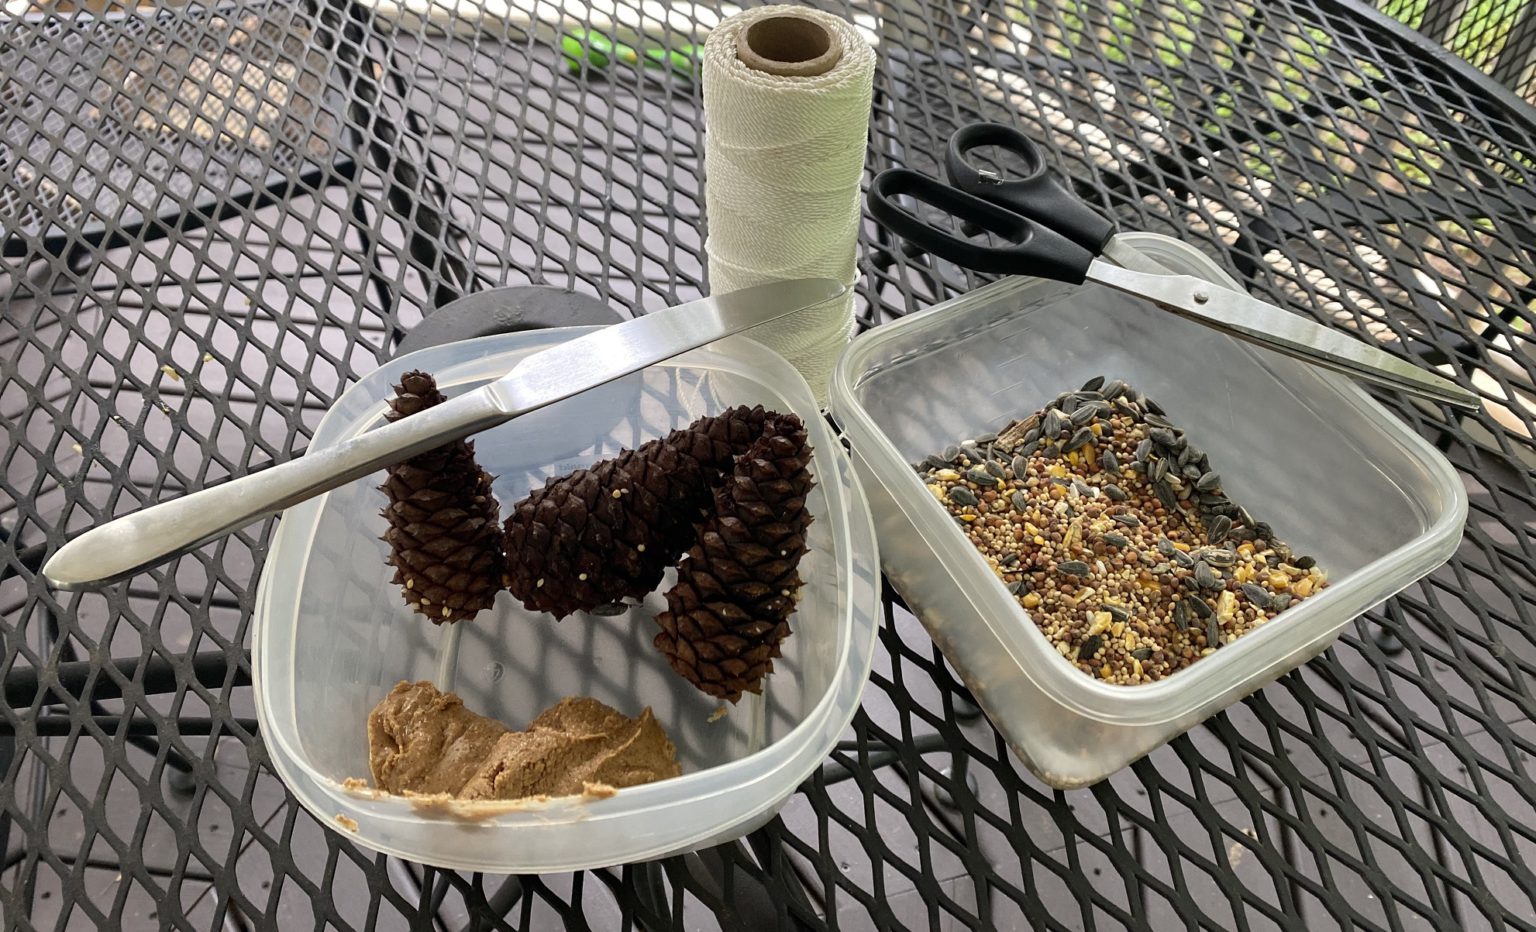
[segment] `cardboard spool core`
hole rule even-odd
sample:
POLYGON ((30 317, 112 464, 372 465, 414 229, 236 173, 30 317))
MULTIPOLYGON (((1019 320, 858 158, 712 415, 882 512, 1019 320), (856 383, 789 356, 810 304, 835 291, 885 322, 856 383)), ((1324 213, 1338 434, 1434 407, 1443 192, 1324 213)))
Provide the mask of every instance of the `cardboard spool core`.
POLYGON ((779 76, 807 77, 825 74, 837 64, 841 56, 841 49, 828 29, 812 19, 795 15, 777 15, 758 20, 737 34, 737 57, 742 63, 755 70, 779 76))

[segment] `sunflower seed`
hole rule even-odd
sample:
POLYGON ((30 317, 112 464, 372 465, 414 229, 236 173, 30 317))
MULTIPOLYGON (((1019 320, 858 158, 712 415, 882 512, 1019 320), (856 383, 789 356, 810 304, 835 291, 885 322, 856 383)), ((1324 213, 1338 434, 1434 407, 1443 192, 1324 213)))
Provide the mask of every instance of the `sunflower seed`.
POLYGON ((961 450, 959 446, 955 445, 949 445, 940 454, 947 463, 951 463, 960 456, 961 450))
POLYGON ((1026 577, 1006 586, 1008 590, 1012 595, 1019 595, 1024 593, 1028 587, 1028 581, 1026 577))
POLYGON ((1219 568, 1225 568, 1233 566, 1236 560, 1235 554, 1228 550, 1217 548, 1206 548, 1202 553, 1202 558, 1212 566, 1219 568))
POLYGON ((1172 566, 1166 562, 1160 562, 1151 567, 1150 572, 1155 575, 1166 575, 1172 571, 1172 566))
POLYGON ((1194 479, 1202 472, 1194 462, 1195 454, 1192 448, 1185 446, 1179 452, 1176 458, 1176 465, 1182 470, 1191 468, 1195 469, 1195 476, 1190 477, 1194 479))
POLYGON ((1055 569, 1062 574, 1078 577, 1085 577, 1089 575, 1090 569, 1088 565, 1082 561, 1072 560, 1057 563, 1055 569))
POLYGON ((1204 492, 1211 492, 1220 487, 1221 478, 1218 473, 1212 472, 1208 472, 1198 478, 1196 485, 1197 490, 1204 492))
POLYGON ((1081 660, 1091 659, 1100 649, 1103 643, 1103 639, 1101 635, 1095 634, 1085 639, 1079 648, 1078 657, 1081 660))
POLYGON ((999 562, 1002 565, 1006 567, 1010 567, 1017 563, 1020 557, 1018 552, 1012 552, 1005 555, 999 562))
POLYGON ((1309 570, 1316 566, 1316 561, 1314 557, 1310 556, 1303 556, 1296 559, 1294 564, 1298 569, 1305 570, 1309 570))
MULTIPOLYGON (((1197 498, 1200 504, 1209 508, 1213 508, 1230 504, 1223 494, 1218 492, 1214 493, 1200 493, 1197 498)), ((1198 490, 1198 482, 1196 487, 1198 490)))
POLYGON ((1251 528, 1243 527, 1233 529, 1229 534, 1228 538, 1241 542, 1254 540, 1256 535, 1251 528))
POLYGON ((1154 416, 1166 416, 1166 411, 1155 401, 1143 395, 1139 395, 1139 400, 1143 407, 1145 407, 1150 414, 1154 416))
POLYGON ((1241 586, 1241 590, 1248 599, 1250 603, 1261 609, 1269 609, 1271 605, 1271 600, 1268 592, 1262 587, 1253 583, 1246 583, 1241 586))
POLYGON ((1098 410, 1096 404, 1090 404, 1075 410, 1069 419, 1072 425, 1079 427, 1085 426, 1092 421, 1098 414, 1098 410))
POLYGON ((1071 480, 1064 477, 1051 477, 1050 482, 1063 488, 1067 488, 1071 487, 1071 480))
POLYGON ((1019 456, 1027 458, 1033 455, 1040 446, 1040 440, 1034 439, 1024 444, 1018 451, 1019 456))
POLYGON ((1053 408, 1047 412, 1042 429, 1042 436, 1051 439, 1057 438, 1066 425, 1067 420, 1059 410, 1053 408))
POLYGON ((1107 532, 1102 535, 1102 539, 1107 545, 1121 549, 1125 549, 1129 547, 1130 542, 1126 537, 1112 532, 1107 532))
POLYGON ((976 454, 980 444, 975 440, 966 440, 959 445, 962 452, 974 459, 977 458, 976 454))
POLYGON ((1063 448, 1062 453, 1070 453, 1085 446, 1095 438, 1090 429, 1084 427, 1076 432, 1063 448))
POLYGON ((1175 429, 1175 425, 1160 414, 1156 412, 1150 412, 1144 416, 1144 421, 1151 427, 1159 428, 1169 430, 1175 429))
POLYGON ((964 486, 957 486, 949 487, 947 494, 948 499, 953 503, 962 506, 973 506, 977 504, 978 500, 975 494, 969 489, 964 486))
POLYGON ((1074 479, 1072 482, 1072 489, 1080 496, 1088 498, 1093 498, 1098 496, 1099 492, 1097 489, 1079 480, 1074 479))
POLYGON ((1212 589, 1221 588, 1222 582, 1207 562, 1199 561, 1195 563, 1194 577, 1196 582, 1201 588, 1212 589))
POLYGON ((1020 441, 1023 444, 1028 444, 1036 441, 1040 438, 1041 429, 1037 421, 1037 424, 1024 433, 1020 441))
POLYGON ((620 615, 626 613, 630 607, 622 602, 610 602, 595 607, 590 610, 589 614, 600 616, 610 617, 620 615))
POLYGON ((1173 561, 1183 568, 1190 568, 1195 566, 1197 561, 1189 553, 1175 549, 1169 555, 1173 561))
POLYGON ((1152 647, 1143 647, 1132 650, 1130 656, 1135 659, 1143 661, 1150 658, 1154 651, 1152 647))
POLYGON ((1114 619, 1122 622, 1128 620, 1132 614, 1128 607, 1116 603, 1106 602, 1102 604, 1103 610, 1109 612, 1114 619))
POLYGON ((1099 389, 1104 385, 1106 380, 1102 374, 1091 378, 1081 386, 1080 391, 1095 391, 1099 389))
POLYGON ((1246 508, 1241 508, 1238 517, 1240 523, 1250 528, 1254 527, 1256 522, 1246 508))
POLYGON ((1211 521, 1208 536, 1209 540, 1214 543, 1219 543, 1225 540, 1232 528, 1232 522, 1230 518, 1224 515, 1217 515, 1211 521))
POLYGON ((1220 646, 1220 628, 1217 619, 1213 617, 1207 619, 1207 646, 1215 648, 1220 646))
POLYGON ((949 467, 950 461, 944 459, 938 455, 931 455, 924 461, 924 465, 931 469, 939 469, 949 467))
MULTIPOLYGON (((1135 515, 1127 513, 1112 515, 1111 519, 1121 525, 1134 528, 1142 526, 1142 522, 1135 515)), ((1111 487, 1105 486, 1106 491, 1111 487)))
POLYGON ((1103 486, 1102 490, 1105 495, 1113 501, 1120 502, 1125 502, 1128 498, 1128 494, 1117 485, 1112 483, 1103 486))
POLYGON ((1178 550, 1168 538, 1159 538, 1155 545, 1159 552, 1165 555, 1171 555, 1178 550))
POLYGON ((1127 390, 1128 386, 1123 380, 1115 379, 1110 381, 1102 387, 1101 392, 1105 398, 1112 401, 1118 399, 1127 390))
POLYGON ((1152 442, 1149 438, 1145 438, 1139 442, 1135 453, 1135 457, 1137 461, 1145 462, 1148 458, 1152 451, 1153 446, 1152 442))
POLYGON ((1140 411, 1133 401, 1123 396, 1113 398, 1114 409, 1131 418, 1136 418, 1140 416, 1140 411))
POLYGON ((1015 491, 1010 497, 1011 504, 1016 511, 1023 513, 1028 509, 1029 503, 1028 497, 1021 491, 1015 491))
POLYGON ((1161 503, 1170 511, 1180 511, 1177 498, 1170 486, 1165 483, 1159 482, 1155 482, 1153 486, 1154 492, 1161 503))
POLYGON ((1025 456, 1014 456, 1010 462, 1009 467, 1012 471, 1015 478, 1022 479, 1026 476, 1028 469, 1028 462, 1025 456))
POLYGON ((1006 468, 1002 463, 989 459, 985 465, 986 471, 994 477, 1001 479, 1007 477, 1006 468))
POLYGON ((1272 595, 1270 599, 1271 608, 1276 611, 1282 611, 1288 607, 1292 601, 1292 596, 1286 593, 1272 595))
POLYGON ((1166 457, 1157 460, 1148 478, 1155 483, 1164 480, 1167 476, 1170 470, 1170 464, 1166 457))
POLYGON ((1192 598, 1186 600, 1195 615, 1201 618, 1210 618, 1214 613, 1213 607, 1202 598, 1192 598))
POLYGON ((978 436, 975 439, 978 444, 990 444, 994 442, 998 439, 998 434, 994 432, 989 432, 978 436))
POLYGON ((1172 449, 1178 445, 1178 436, 1171 430, 1167 428, 1153 427, 1148 432, 1148 436, 1153 442, 1172 449))
POLYGON ((1174 603, 1172 615, 1172 619, 1176 626, 1181 630, 1186 629, 1190 624, 1192 620, 1191 613, 1189 606, 1189 600, 1181 599, 1174 603))
POLYGON ((1182 467, 1181 473, 1182 477, 1191 482, 1196 482, 1201 478, 1202 474, 1198 466, 1192 463, 1188 463, 1182 467))
POLYGON ((1119 461, 1112 449, 1106 448, 1101 456, 1100 463, 1102 470, 1116 475, 1119 471, 1119 461))

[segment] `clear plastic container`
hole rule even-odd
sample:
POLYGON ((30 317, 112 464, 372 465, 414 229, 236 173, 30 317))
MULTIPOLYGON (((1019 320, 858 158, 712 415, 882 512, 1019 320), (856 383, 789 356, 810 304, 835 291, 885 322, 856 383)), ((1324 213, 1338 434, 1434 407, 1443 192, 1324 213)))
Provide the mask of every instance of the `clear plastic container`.
MULTIPOLYGON (((734 337, 478 435, 477 458, 492 475, 504 510, 549 476, 567 472, 741 402, 799 414, 809 429, 817 487, 808 504, 815 517, 801 571, 805 584, 791 635, 761 697, 748 696, 717 721, 709 721, 718 704, 672 672, 651 644, 661 595, 619 617, 572 616, 557 624, 547 615, 529 614, 507 593, 473 622, 440 628, 409 612, 387 578, 378 475, 287 510, 264 567, 255 617, 253 667, 261 729, 277 772, 308 810, 372 849, 444 867, 510 874, 568 870, 653 858, 727 840, 760 826, 822 761, 854 715, 869 672, 879 615, 877 559, 871 520, 849 463, 799 375, 782 358, 743 338, 734 337), (345 785, 348 778, 369 778, 365 722, 370 710, 398 681, 421 679, 452 685, 471 709, 519 728, 565 695, 589 695, 631 715, 650 705, 678 748, 685 775, 601 798, 556 798, 544 802, 424 804, 345 785)), ((576 328, 490 337, 422 350, 380 368, 351 387, 325 416, 312 442, 318 449, 379 424, 391 386, 408 368, 428 369, 451 396, 503 374, 524 355, 586 331, 576 328)))
MULTIPOLYGON (((1094 783, 1326 649, 1347 622, 1445 562, 1458 545, 1467 508, 1464 486, 1444 458, 1348 380, 1221 334, 1109 289, 1014 277, 862 335, 845 352, 831 382, 831 412, 844 432, 875 518, 884 571, 1025 764, 1044 781, 1061 789, 1094 783), (1056 652, 908 465, 963 439, 995 430, 1098 374, 1123 379, 1154 398, 1209 456, 1229 495, 1301 553, 1314 554, 1332 581, 1325 590, 1183 671, 1152 684, 1119 687, 1087 677, 1056 652)), ((1188 245, 1151 233, 1128 237, 1170 267, 1231 289, 1239 286, 1214 263, 1188 245)))

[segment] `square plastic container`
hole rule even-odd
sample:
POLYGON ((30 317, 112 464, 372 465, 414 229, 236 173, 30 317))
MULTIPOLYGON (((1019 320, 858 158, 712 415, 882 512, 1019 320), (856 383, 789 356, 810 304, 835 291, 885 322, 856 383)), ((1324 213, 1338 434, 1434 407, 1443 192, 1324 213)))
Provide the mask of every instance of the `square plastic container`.
MULTIPOLYGON (((262 732, 278 774, 308 809, 372 849, 444 867, 505 873, 562 871, 648 859, 725 841, 760 826, 824 759, 853 716, 869 673, 879 612, 877 559, 870 516, 843 450, 817 410, 806 382, 781 358, 744 338, 732 338, 477 435, 476 458, 492 475, 504 511, 550 475, 563 474, 735 404, 750 403, 799 414, 808 427, 817 486, 808 503, 814 517, 800 571, 805 582, 791 634, 760 698, 749 695, 717 721, 709 721, 718 703, 675 674, 652 645, 661 595, 619 617, 571 616, 561 622, 526 611, 507 593, 472 622, 440 627, 407 610, 388 578, 379 476, 370 476, 286 511, 259 584, 253 641, 254 682, 262 732), (455 689, 470 708, 519 729, 567 694, 591 696, 631 715, 650 705, 678 748, 683 777, 620 790, 609 798, 566 797, 539 802, 469 802, 433 805, 346 786, 347 778, 369 778, 365 721, 372 708, 398 681, 422 679, 455 689)), ((311 446, 329 446, 381 423, 392 385, 409 368, 430 370, 450 396, 505 374, 522 356, 587 331, 570 329, 488 337, 419 351, 385 365, 349 388, 322 420, 311 446)))
MULTIPOLYGON (((1151 304, 1105 288, 1014 277, 864 334, 844 354, 831 382, 831 411, 845 434, 874 515, 884 571, 1025 764, 1045 782, 1062 789, 1094 783, 1326 649, 1350 620, 1448 560, 1460 539, 1467 506, 1463 485, 1445 459, 1351 382, 1182 319, 1151 304), (1098 374, 1123 379, 1160 403, 1221 474, 1226 492, 1301 553, 1313 554, 1330 575, 1329 587, 1184 670, 1155 683, 1120 687, 1086 676, 1056 651, 908 465, 961 440, 996 430, 1098 374)), ((1171 268, 1235 290, 1239 286, 1199 251, 1166 237, 1139 233, 1128 237, 1171 268)))

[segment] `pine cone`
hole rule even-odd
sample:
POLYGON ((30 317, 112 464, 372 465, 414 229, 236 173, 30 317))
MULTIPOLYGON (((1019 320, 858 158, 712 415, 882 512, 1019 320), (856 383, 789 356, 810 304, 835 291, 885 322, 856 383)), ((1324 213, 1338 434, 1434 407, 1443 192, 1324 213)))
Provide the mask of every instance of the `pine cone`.
MULTIPOLYGON (((465 620, 490 607, 504 583, 506 564, 499 531, 499 507, 491 491, 492 477, 476 465, 472 442, 456 441, 425 452, 389 468, 382 489, 390 501, 383 513, 390 525, 383 538, 392 550, 386 561, 396 569, 392 582, 400 585, 407 604, 436 623, 465 620)), ((445 401, 432 376, 418 370, 403 375, 386 417, 392 422, 445 401)))
POLYGON ((641 598, 655 589, 665 572, 694 540, 693 523, 709 504, 712 487, 759 433, 766 415, 762 408, 736 407, 714 417, 703 417, 684 429, 565 476, 551 479, 513 507, 505 525, 505 548, 510 558, 509 589, 531 611, 547 611, 560 618, 575 611, 587 611, 624 598, 641 598))
POLYGON ((814 482, 808 469, 810 452, 803 423, 794 415, 775 415, 765 424, 762 435, 737 462, 730 478, 715 493, 715 511, 698 526, 698 539, 679 566, 677 585, 665 594, 669 609, 656 618, 662 630, 653 640, 674 670, 707 694, 735 703, 744 691, 760 692, 762 679, 771 672, 782 642, 790 633, 788 619, 794 612, 801 581, 797 570, 811 517, 804 504, 814 482))

